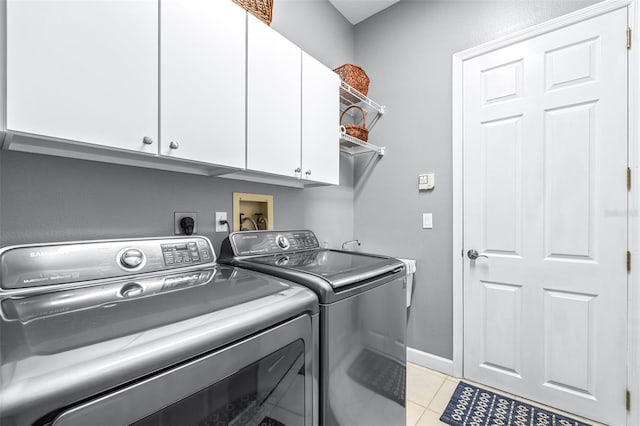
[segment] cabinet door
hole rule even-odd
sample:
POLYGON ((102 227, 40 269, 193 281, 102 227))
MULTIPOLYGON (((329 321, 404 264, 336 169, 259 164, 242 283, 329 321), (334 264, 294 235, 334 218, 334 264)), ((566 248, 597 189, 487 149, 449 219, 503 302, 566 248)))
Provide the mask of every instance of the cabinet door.
POLYGON ((11 130, 131 150, 157 153, 158 105, 158 2, 151 0, 120 1, 100 0, 87 1, 39 0, 25 1, 7 0, 7 128, 11 130))
POLYGON ((302 57, 302 176, 306 179, 324 183, 335 184, 339 183, 339 100, 339 76, 314 58, 303 52, 302 57))
POLYGON ((246 54, 246 11, 228 0, 162 0, 161 35, 161 154, 169 156, 241 168, 245 168, 245 132, 246 54))
POLYGON ((301 77, 301 50, 281 35, 251 15, 248 15, 247 90, 247 169, 287 176, 297 177, 300 165, 301 77))

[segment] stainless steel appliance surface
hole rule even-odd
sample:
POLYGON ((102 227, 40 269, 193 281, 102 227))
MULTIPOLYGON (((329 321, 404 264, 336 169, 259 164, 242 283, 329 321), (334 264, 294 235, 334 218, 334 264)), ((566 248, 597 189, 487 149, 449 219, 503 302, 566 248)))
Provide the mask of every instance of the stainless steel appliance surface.
POLYGON ((320 248, 316 236, 309 230, 295 231, 255 231, 232 233, 222 244, 219 262, 265 273, 302 284, 315 292, 320 300, 320 375, 321 398, 320 421, 325 426, 405 426, 406 302, 406 279, 403 263, 396 259, 377 255, 320 248))
POLYGON ((264 274, 215 263, 215 254, 208 239, 197 236, 181 238, 153 238, 62 243, 7 247, 0 251, 0 425, 215 425, 310 426, 318 423, 318 300, 314 293, 302 286, 264 274))

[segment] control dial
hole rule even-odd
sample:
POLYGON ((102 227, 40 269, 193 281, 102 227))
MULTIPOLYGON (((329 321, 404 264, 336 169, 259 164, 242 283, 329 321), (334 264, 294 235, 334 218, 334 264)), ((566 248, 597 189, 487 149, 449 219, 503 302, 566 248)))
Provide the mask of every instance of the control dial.
POLYGON ((119 260, 121 265, 125 268, 130 269, 134 269, 140 267, 144 261, 144 253, 139 249, 134 248, 130 248, 123 251, 121 255, 119 260))
POLYGON ((282 235, 278 235, 276 238, 276 242, 279 247, 284 250, 287 250, 290 246, 288 239, 284 236, 282 235))

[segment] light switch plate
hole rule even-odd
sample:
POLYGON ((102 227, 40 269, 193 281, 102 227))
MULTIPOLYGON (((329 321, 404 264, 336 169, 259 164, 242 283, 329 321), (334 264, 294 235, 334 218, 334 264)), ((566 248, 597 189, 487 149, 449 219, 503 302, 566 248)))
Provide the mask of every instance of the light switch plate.
POLYGON ((423 213, 423 229, 432 229, 433 227, 433 222, 432 213, 423 213))
POLYGON ((228 220, 227 217, 227 212, 216 212, 215 215, 215 232, 227 232, 228 228, 227 229, 227 224, 221 224, 220 221, 224 221, 228 220))

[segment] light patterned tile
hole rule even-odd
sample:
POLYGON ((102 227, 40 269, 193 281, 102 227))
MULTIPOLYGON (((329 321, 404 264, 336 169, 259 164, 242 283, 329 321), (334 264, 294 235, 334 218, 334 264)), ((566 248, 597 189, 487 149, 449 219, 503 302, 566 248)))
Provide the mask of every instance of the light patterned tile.
POLYGON ((455 383, 456 385, 461 381, 464 379, 448 376, 447 377, 447 381, 455 383))
POLYGON ((431 410, 439 413, 443 413, 448 403, 456 388, 458 383, 451 381, 447 379, 442 385, 438 391, 428 407, 431 410))
POLYGON ((414 363, 407 362, 407 367, 414 369, 430 372, 431 373, 445 379, 449 377, 449 376, 440 372, 426 368, 414 363))
POLYGON ((427 409, 418 422, 416 426, 432 426, 447 425, 444 423, 439 420, 441 413, 438 413, 431 410, 427 409))
POLYGON ((410 401, 406 401, 406 409, 407 413, 406 417, 407 421, 407 426, 415 426, 420 418, 424 413, 426 409, 422 406, 414 403, 410 401))
POLYGON ((411 401, 420 405, 427 407, 439 389, 446 379, 446 376, 440 374, 436 374, 429 370, 408 365, 407 370, 407 400, 411 401))

